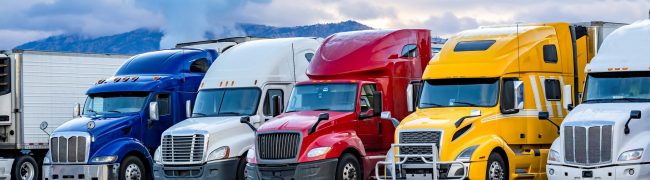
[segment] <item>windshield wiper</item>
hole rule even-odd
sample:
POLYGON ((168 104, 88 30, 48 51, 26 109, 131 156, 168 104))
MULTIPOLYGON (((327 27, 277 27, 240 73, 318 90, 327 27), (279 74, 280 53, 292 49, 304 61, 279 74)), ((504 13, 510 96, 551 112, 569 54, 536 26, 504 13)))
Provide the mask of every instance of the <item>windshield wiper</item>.
POLYGON ((122 112, 115 110, 108 110, 110 111, 106 111, 108 112, 121 113, 122 113, 122 112))
POLYGON ((433 103, 428 103, 422 102, 419 104, 428 105, 432 107, 441 107, 444 106, 439 104, 433 103))
POLYGON ((192 113, 192 116, 195 117, 204 117, 209 115, 202 113, 201 113, 192 113), (199 116, 194 116, 194 115, 198 115, 199 116))
POLYGON ((321 108, 317 109, 313 109, 312 111, 328 111, 332 109, 329 108, 321 108))
POLYGON ((233 115, 237 116, 238 115, 242 115, 242 113, 236 112, 219 112, 219 115, 233 115))
POLYGON ((452 102, 455 104, 457 103, 458 104, 462 104, 470 106, 480 106, 478 105, 473 103, 465 102, 457 101, 452 102))
POLYGON ((87 109, 86 112, 91 112, 95 114, 93 115, 95 115, 99 114, 95 111, 91 109, 87 109))

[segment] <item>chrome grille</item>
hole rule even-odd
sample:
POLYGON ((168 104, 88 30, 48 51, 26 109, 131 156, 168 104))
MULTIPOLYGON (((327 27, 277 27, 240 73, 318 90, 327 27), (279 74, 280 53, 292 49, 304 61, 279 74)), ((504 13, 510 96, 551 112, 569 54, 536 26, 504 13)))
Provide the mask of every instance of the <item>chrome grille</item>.
POLYGON ((87 156, 89 145, 87 136, 68 136, 70 137, 62 136, 55 136, 50 139, 50 147, 52 159, 52 163, 85 163, 87 160, 87 156))
POLYGON ((597 126, 564 126, 564 143, 565 161, 570 164, 589 165, 595 165, 612 162, 612 125, 599 125, 597 126))
POLYGON ((164 135, 162 141, 161 147, 162 159, 163 163, 202 163, 204 158, 205 146, 205 135, 199 134, 195 134, 193 135, 164 135))
MULTIPOLYGON (((420 143, 431 143, 436 144, 437 149, 440 149, 441 131, 411 131, 409 132, 400 132, 399 137, 399 143, 404 144, 413 143, 411 144, 420 143)), ((404 146, 399 148, 399 153, 405 155, 413 155, 432 154, 432 146, 404 146)), ((421 158, 409 158, 406 163, 422 163, 421 158)), ((431 158, 427 158, 427 160, 432 160, 431 158)))
POLYGON ((289 159, 293 159, 297 156, 299 149, 301 138, 299 133, 277 132, 279 133, 274 133, 258 134, 257 139, 257 147, 260 159, 273 160, 289 159))

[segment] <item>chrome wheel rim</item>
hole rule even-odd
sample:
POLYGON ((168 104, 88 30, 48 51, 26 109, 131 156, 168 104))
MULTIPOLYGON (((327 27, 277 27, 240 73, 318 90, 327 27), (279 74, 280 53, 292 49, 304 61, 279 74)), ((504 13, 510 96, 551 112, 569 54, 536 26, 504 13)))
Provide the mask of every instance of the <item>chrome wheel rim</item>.
POLYGON ((34 179, 35 174, 34 165, 28 162, 23 162, 20 167, 20 175, 22 180, 30 180, 34 179))
POLYGON ((489 175, 488 179, 493 180, 503 180, 504 178, 504 172, 502 167, 500 163, 496 161, 495 161, 491 163, 489 167, 489 175))
POLYGON ((132 180, 140 180, 142 175, 142 173, 139 167, 135 164, 129 164, 126 169, 125 172, 125 179, 132 180))
POLYGON ((344 167, 342 172, 343 180, 356 180, 357 178, 357 171, 355 166, 351 163, 347 163, 344 167))

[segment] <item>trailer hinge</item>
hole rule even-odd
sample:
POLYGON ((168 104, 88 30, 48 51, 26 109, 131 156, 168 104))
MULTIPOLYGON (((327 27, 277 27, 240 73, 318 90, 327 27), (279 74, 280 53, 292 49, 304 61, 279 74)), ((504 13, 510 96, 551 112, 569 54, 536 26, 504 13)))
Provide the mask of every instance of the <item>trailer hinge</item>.
POLYGON ((21 113, 20 109, 14 109, 14 113, 21 113))

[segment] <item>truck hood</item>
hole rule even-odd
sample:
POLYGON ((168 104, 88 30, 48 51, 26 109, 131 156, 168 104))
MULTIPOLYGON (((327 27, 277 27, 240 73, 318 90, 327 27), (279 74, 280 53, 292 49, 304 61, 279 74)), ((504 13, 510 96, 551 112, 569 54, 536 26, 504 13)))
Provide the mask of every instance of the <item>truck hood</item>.
POLYGON ((223 131, 224 129, 228 129, 241 124, 240 121, 241 116, 228 116, 226 117, 208 117, 192 118, 184 120, 174 125, 166 130, 163 134, 166 135, 180 134, 181 133, 185 134, 190 133, 217 133, 223 131))
POLYGON ((275 131, 280 131, 278 130, 287 131, 299 131, 305 134, 309 131, 317 120, 320 113, 329 113, 329 120, 325 120, 321 121, 316 131, 327 128, 332 126, 336 124, 338 119, 347 118, 351 118, 355 114, 352 112, 344 112, 322 111, 302 111, 298 112, 293 112, 285 113, 264 124, 259 128, 258 127, 258 132, 275 131))
POLYGON ((472 110, 480 110, 482 114, 478 117, 470 118, 465 119, 461 125, 461 127, 471 123, 471 122, 485 118, 493 115, 495 113, 489 113, 488 108, 472 107, 459 107, 455 108, 439 108, 421 109, 412 114, 408 116, 403 120, 401 122, 396 131, 404 130, 417 129, 434 129, 451 130, 456 129, 455 124, 461 117, 469 116, 472 110))
POLYGON ((647 115, 650 115, 650 103, 594 103, 592 104, 583 104, 578 106, 571 111, 564 121, 563 125, 567 123, 583 122, 594 121, 609 121, 617 123, 625 123, 629 119, 631 110, 641 110, 642 119, 646 119, 647 115))
POLYGON ((104 115, 88 117, 84 117, 76 118, 72 120, 66 122, 54 130, 53 134, 62 132, 89 132, 95 136, 100 136, 111 131, 117 130, 121 129, 125 127, 131 127, 135 122, 139 121, 139 116, 135 113, 117 116, 115 115, 104 115), (87 124, 91 121, 95 121, 95 127, 90 131, 88 131, 87 124))

